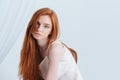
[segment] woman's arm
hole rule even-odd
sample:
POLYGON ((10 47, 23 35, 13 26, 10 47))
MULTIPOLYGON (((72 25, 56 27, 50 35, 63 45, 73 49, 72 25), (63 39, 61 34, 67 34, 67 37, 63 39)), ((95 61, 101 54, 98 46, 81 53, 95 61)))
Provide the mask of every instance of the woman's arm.
POLYGON ((57 74, 58 70, 59 62, 61 58, 64 54, 64 49, 62 44, 54 43, 56 44, 52 44, 49 49, 48 58, 48 62, 49 62, 48 66, 48 70, 46 75, 46 79, 44 80, 57 80, 57 74))

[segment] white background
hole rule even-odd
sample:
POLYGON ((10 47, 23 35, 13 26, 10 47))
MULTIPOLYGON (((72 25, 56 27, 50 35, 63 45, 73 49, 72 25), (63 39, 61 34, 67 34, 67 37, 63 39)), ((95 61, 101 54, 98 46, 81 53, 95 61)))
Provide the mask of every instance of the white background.
POLYGON ((80 70, 81 73, 84 79, 85 80, 120 80, 120 1, 118 0, 58 0, 6 0, 0 0, 0 80, 18 80, 18 68, 20 55, 20 51, 21 49, 25 31, 28 23, 31 18, 32 14, 38 9, 44 7, 48 7, 54 10, 57 14, 58 15, 61 32, 60 40, 67 44, 69 46, 73 48, 77 51, 79 60, 78 63, 80 70))

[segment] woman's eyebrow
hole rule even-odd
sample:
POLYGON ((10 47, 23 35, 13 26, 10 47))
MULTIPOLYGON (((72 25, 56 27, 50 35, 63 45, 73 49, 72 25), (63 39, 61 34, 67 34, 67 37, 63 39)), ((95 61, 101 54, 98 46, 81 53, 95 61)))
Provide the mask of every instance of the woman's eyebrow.
MULTIPOLYGON (((42 23, 45 25, 50 25, 52 24, 46 23, 42 23)), ((38 24, 42 24, 38 21, 37 22, 38 24)))
POLYGON ((45 25, 49 25, 51 24, 45 23, 43 24, 45 25))

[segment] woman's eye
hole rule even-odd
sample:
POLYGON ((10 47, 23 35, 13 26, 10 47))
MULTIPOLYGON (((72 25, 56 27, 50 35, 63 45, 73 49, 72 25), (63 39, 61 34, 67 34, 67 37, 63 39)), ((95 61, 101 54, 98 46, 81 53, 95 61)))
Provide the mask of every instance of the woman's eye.
POLYGON ((49 28, 49 26, 44 26, 45 28, 49 28))

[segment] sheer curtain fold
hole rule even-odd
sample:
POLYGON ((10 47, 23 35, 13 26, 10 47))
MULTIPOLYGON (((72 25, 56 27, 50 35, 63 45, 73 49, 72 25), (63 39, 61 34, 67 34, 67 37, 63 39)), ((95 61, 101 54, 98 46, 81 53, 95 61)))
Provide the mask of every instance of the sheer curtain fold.
POLYGON ((2 2, 0 6, 0 14, 1 12, 0 19, 0 62, 1 64, 11 49, 14 45, 14 44, 22 31, 25 29, 26 25, 26 21, 29 21, 26 19, 30 18, 27 16, 30 15, 30 14, 32 10, 33 9, 31 5, 33 4, 32 0, 11 0, 13 1, 9 0, 4 0, 0 1, 2 2))

